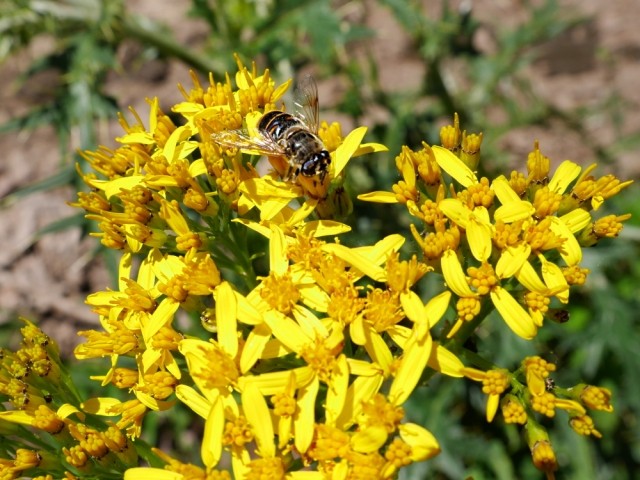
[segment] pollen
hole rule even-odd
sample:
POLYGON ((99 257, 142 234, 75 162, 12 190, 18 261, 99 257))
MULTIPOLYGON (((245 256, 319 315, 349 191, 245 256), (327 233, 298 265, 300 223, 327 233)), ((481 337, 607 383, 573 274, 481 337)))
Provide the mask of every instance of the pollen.
POLYGON ((392 291, 398 292, 402 292, 409 289, 428 271, 428 267, 424 264, 418 262, 415 255, 408 261, 399 261, 399 255, 396 251, 389 255, 386 263, 387 275, 387 283, 392 291))
POLYGON ((469 276, 467 280, 469 285, 480 295, 487 295, 493 287, 494 287, 500 282, 491 265, 487 263, 483 263, 480 267, 470 267, 467 271, 469 276))
MULTIPOLYGON (((558 469, 558 465, 555 453, 550 443, 546 440, 542 440, 535 443, 531 449, 533 462, 536 468, 544 472, 550 473, 555 471, 558 469)), ((547 478, 553 478, 552 476, 547 478)))
POLYGON ((500 395, 505 392, 509 385, 509 377, 506 370, 495 369, 487 371, 482 383, 483 385, 482 392, 488 395, 500 395))
POLYGON ((108 324, 112 329, 112 333, 104 332, 100 332, 92 330, 88 331, 79 331, 77 335, 86 337, 88 341, 84 344, 78 345, 74 351, 77 358, 93 358, 106 356, 114 354, 124 355, 139 348, 139 341, 135 334, 120 322, 114 320, 108 324))
POLYGON ((123 278, 125 285, 124 292, 125 296, 113 300, 113 304, 136 312, 152 312, 156 307, 156 303, 149 291, 145 289, 136 282, 127 278, 123 278))
POLYGON ((335 289, 331 295, 327 313, 332 319, 344 325, 347 325, 353 322, 364 307, 365 303, 364 299, 359 297, 358 290, 353 285, 349 285, 343 289, 335 289))
POLYGON ((39 405, 34 414, 33 426, 38 429, 42 430, 54 435, 62 431, 65 425, 62 419, 52 410, 45 405, 39 405))
POLYGON ((164 325, 153 337, 152 342, 152 346, 154 349, 161 350, 174 351, 178 350, 178 346, 179 342, 183 339, 183 336, 177 332, 168 325, 164 325))
POLYGON ((274 407, 274 414, 281 417, 292 417, 296 410, 296 403, 295 398, 291 395, 285 392, 281 392, 276 394, 271 397, 271 401, 274 407))
POLYGON ((315 438, 311 447, 307 452, 311 458, 319 461, 336 459, 341 458, 345 458, 350 450, 349 443, 349 435, 345 432, 334 427, 322 424, 317 424, 315 431, 315 438))
POLYGON ((217 266, 209 254, 204 255, 200 253, 191 256, 189 252, 185 258, 185 267, 182 274, 184 288, 192 295, 209 295, 221 281, 221 276, 217 266))
POLYGON ((385 459, 377 451, 370 454, 365 454, 354 452, 352 452, 347 456, 351 467, 348 478, 350 480, 366 480, 387 478, 382 476, 385 466, 385 459))
POLYGON ((516 171, 512 171, 509 180, 509 184, 511 187, 518 195, 521 199, 523 197, 526 191, 527 187, 527 181, 525 175, 521 172, 516 171))
POLYGON ((613 411, 613 406, 610 404, 612 395, 610 390, 605 388, 589 385, 587 385, 580 394, 580 399, 582 403, 590 409, 611 412, 613 411))
POLYGON ((522 363, 524 367, 528 390, 535 396, 542 395, 546 390, 545 380, 549 375, 552 372, 556 370, 555 364, 546 361, 538 356, 531 356, 524 359, 522 363))
POLYGON ((88 460, 88 456, 86 452, 78 445, 68 448, 63 446, 62 451, 66 462, 75 467, 82 467, 86 464, 88 460))
POLYGON ((527 421, 527 416, 526 411, 524 407, 516 397, 512 396, 507 396, 501 405, 502 409, 502 413, 506 424, 519 424, 524 425, 527 421))
POLYGON ((158 371, 151 374, 144 374, 144 384, 139 384, 136 388, 137 391, 149 394, 152 398, 162 400, 170 396, 174 391, 178 381, 175 377, 168 372, 162 371, 158 371))
POLYGON ((417 203, 419 199, 419 193, 415 187, 408 184, 404 180, 400 180, 400 181, 392 186, 392 190, 395 194, 396 200, 400 203, 406 204, 408 201, 412 201, 415 203, 417 203))
POLYGON ((539 293, 531 291, 532 292, 527 292, 524 296, 524 300, 527 307, 533 311, 539 312, 543 314, 548 311, 550 302, 550 298, 539 293))
POLYGON ((457 150, 459 148, 462 134, 461 133, 458 114, 456 113, 454 116, 454 125, 447 125, 443 126, 440 130, 440 142, 443 147, 453 151, 457 150))
POLYGON ((248 473, 243 477, 247 480, 264 480, 268 479, 279 480, 285 478, 285 469, 282 458, 257 458, 248 463, 248 473))
POLYGON ((385 453, 385 459, 399 469, 412 463, 411 457, 412 451, 411 446, 406 443, 399 438, 395 438, 388 447, 385 453))
POLYGON ((382 394, 377 394, 370 400, 362 404, 362 418, 357 422, 362 426, 366 427, 379 425, 384 427, 389 434, 395 431, 403 418, 405 414, 404 409, 400 406, 396 406, 388 402, 382 394))
POLYGON ((585 436, 592 435, 597 438, 602 438, 602 435, 595 427, 593 419, 587 415, 583 415, 579 416, 576 416, 570 419, 570 424, 571 428, 579 434, 585 436))
POLYGON ((230 421, 225 424, 223 436, 223 444, 228 446, 243 447, 244 445, 253 441, 254 437, 251 427, 245 416, 240 415, 232 421, 230 421))
POLYGON ((180 303, 187 299, 188 291, 184 287, 183 280, 178 276, 174 276, 169 279, 166 283, 158 283, 157 287, 160 292, 164 294, 168 297, 180 303))
POLYGON ((205 211, 209 205, 209 201, 201 189, 197 188, 189 187, 185 193, 183 200, 185 206, 194 210, 201 213, 205 212, 205 211))
POLYGON ((529 175, 529 183, 547 184, 550 168, 550 159, 542 154, 539 148, 539 144, 536 140, 534 144, 534 150, 529 153, 527 161, 527 168, 529 175))
POLYGON ((420 211, 423 217, 423 221, 428 225, 434 225, 438 222, 442 221, 444 217, 442 213, 439 209, 437 203, 429 199, 427 199, 420 207, 420 211))
POLYGON ((365 320, 371 324, 377 332, 382 332, 395 325, 403 319, 404 315, 399 302, 399 294, 389 290, 373 289, 368 292, 363 313, 365 320))
POLYGON ((208 388, 215 388, 226 389, 231 385, 235 385, 240 375, 237 367, 233 359, 223 350, 214 343, 214 348, 202 353, 207 359, 206 366, 200 370, 192 372, 192 376, 200 378, 208 388))
POLYGON ((456 303, 456 307, 458 319, 469 322, 475 318, 480 312, 481 308, 481 304, 480 300, 474 297, 460 297, 456 303))
POLYGON ((565 240, 555 234, 550 230, 551 222, 551 217, 547 217, 539 222, 528 227, 524 233, 524 239, 531 247, 533 251, 537 252, 554 249, 561 249, 562 246, 565 240))
POLYGON ((622 216, 610 215, 601 218, 596 221, 593 226, 593 233, 599 238, 614 238, 619 235, 623 228, 622 221, 629 219, 631 214, 621 215, 622 216))
POLYGON ((520 236, 522 232, 522 221, 515 222, 508 224, 500 220, 498 220, 495 225, 495 229, 493 237, 494 244, 500 249, 503 250, 510 246, 516 245, 521 241, 520 236))
POLYGON ((289 273, 280 276, 274 272, 270 272, 269 276, 263 278, 260 293, 261 297, 268 303, 270 307, 286 315, 289 315, 300 298, 300 294, 289 273))
POLYGON ((137 383, 138 379, 138 371, 131 369, 119 367, 114 369, 112 378, 111 379, 111 383, 117 387, 122 389, 131 388, 137 383))
POLYGON ((608 174, 600 178, 596 182, 596 189, 599 195, 603 197, 603 199, 607 199, 617 194, 624 188, 632 183, 631 181, 622 182, 612 174, 608 174))
POLYGON ((180 251, 186 252, 193 248, 197 250, 202 247, 203 243, 202 239, 198 233, 194 232, 188 232, 181 235, 176 236, 176 248, 180 251))
POLYGON ((536 217, 542 219, 557 212, 560 206, 563 196, 550 190, 548 186, 544 186, 536 191, 533 203, 536 217))
POLYGON ((240 183, 236 173, 232 170, 227 169, 223 169, 220 174, 216 179, 216 186, 218 191, 222 192, 227 195, 232 195, 237 189, 240 183))
POLYGON ((590 273, 590 269, 586 268, 582 268, 577 265, 573 265, 575 266, 566 267, 562 269, 563 274, 566 280, 569 285, 575 285, 579 286, 584 284, 589 273, 590 273))
POLYGON ((314 370, 320 379, 326 383, 328 383, 336 367, 336 353, 334 349, 330 349, 319 337, 312 343, 310 343, 301 348, 299 356, 304 359, 307 364, 314 370))
POLYGON ((495 194, 493 190, 491 190, 489 181, 486 177, 482 177, 479 182, 468 187, 466 191, 460 192, 458 196, 460 200, 464 203, 471 209, 475 208, 477 206, 481 206, 488 208, 492 206, 495 194))
POLYGON ((42 459, 41 455, 37 452, 32 450, 22 448, 18 448, 15 452, 14 466, 13 468, 16 472, 38 467, 42 459))
POLYGON ((532 395, 530 400, 532 409, 546 416, 551 418, 555 416, 555 403, 556 397, 552 393, 548 392, 544 392, 539 395, 532 395))
POLYGON ((337 122, 333 122, 329 125, 327 122, 323 121, 320 126, 318 134, 325 146, 328 151, 335 151, 342 142, 343 138, 342 137, 341 125, 337 122))

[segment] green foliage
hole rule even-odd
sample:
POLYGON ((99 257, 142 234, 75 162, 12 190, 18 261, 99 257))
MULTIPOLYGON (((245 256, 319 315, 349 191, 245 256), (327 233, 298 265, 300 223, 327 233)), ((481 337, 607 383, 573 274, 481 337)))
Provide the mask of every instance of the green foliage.
MULTIPOLYGON (((472 41, 479 25, 471 11, 456 11, 445 2, 440 18, 429 17, 418 1, 378 0, 409 35, 416 55, 426 67, 414 91, 391 92, 380 80, 381 65, 358 46, 377 36, 377 32, 349 18, 349 6, 366 7, 362 2, 331 2, 327 0, 289 0, 265 2, 246 0, 216 1, 192 0, 190 15, 205 22, 211 32, 201 53, 179 44, 167 27, 132 15, 124 1, 88 0, 54 1, 0 0, 0 63, 45 36, 52 40, 51 48, 35 60, 20 78, 22 82, 46 70, 58 73, 49 100, 21 117, 12 119, 0 128, 4 132, 53 124, 59 141, 61 168, 55 176, 20 191, 24 195, 76 182, 69 147, 71 131, 77 131, 81 150, 97 147, 96 123, 127 107, 105 93, 107 73, 121 70, 117 55, 124 42, 134 40, 168 59, 177 58, 203 74, 212 71, 217 75, 233 66, 233 51, 243 58, 260 58, 283 78, 311 64, 323 75, 339 77, 345 84, 337 109, 358 123, 373 106, 386 114, 371 126, 369 140, 384 142, 392 153, 386 162, 353 161, 349 190, 393 183, 396 174, 390 161, 403 144, 418 146, 422 140, 432 143, 439 135, 434 120, 457 112, 467 128, 486 133, 482 156, 503 162, 493 156, 503 135, 517 127, 535 124, 548 126, 557 120, 579 136, 599 160, 610 163, 622 152, 640 145, 640 133, 621 133, 606 148, 589 138, 583 119, 597 111, 619 128, 625 107, 612 91, 598 106, 562 112, 540 100, 524 71, 536 57, 536 46, 584 22, 586 18, 568 17, 553 0, 529 8, 527 24, 497 32, 495 53, 478 52, 472 41), (459 61, 466 88, 454 89, 445 79, 446 64, 459 61)), ((554 445, 559 446, 564 478, 632 478, 634 460, 640 459, 639 439, 640 385, 637 381, 640 359, 637 353, 640 270, 640 206, 633 191, 622 195, 617 211, 632 211, 636 227, 626 226, 625 239, 610 247, 601 245, 591 262, 591 282, 571 311, 571 321, 542 330, 550 352, 538 352, 561 366, 557 381, 570 386, 580 379, 614 390, 615 416, 598 418, 604 437, 601 441, 572 443, 562 420, 556 419, 554 445)), ((488 425, 483 421, 484 399, 470 382, 462 393, 461 384, 433 378, 441 384, 436 397, 415 398, 410 409, 411 418, 432 430, 443 447, 443 454, 423 471, 419 465, 405 478, 540 478, 532 469, 529 456, 511 426, 488 425), (470 406, 452 403, 462 395, 471 399, 470 406)), ((394 229, 392 223, 408 221, 400 215, 390 220, 387 208, 356 204, 352 223, 364 242, 394 229)), ((512 367, 529 346, 506 332, 488 343, 504 366, 512 367)), ((157 428, 175 429, 176 433, 190 428, 182 418, 166 419, 157 428)), ((53 225, 49 230, 77 224, 77 218, 53 225)))

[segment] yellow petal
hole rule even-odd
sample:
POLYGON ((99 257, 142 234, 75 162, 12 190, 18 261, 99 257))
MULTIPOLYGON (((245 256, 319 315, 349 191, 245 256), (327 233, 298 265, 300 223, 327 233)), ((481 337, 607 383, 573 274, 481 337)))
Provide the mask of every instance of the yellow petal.
POLYGON ((363 404, 371 399, 379 391, 384 379, 381 375, 367 377, 359 376, 349 386, 342 411, 335 423, 335 427, 345 430, 351 426, 359 417, 362 412, 363 404))
POLYGON ((466 188, 478 182, 476 175, 470 170, 468 166, 449 150, 440 146, 432 146, 431 148, 434 154, 436 161, 440 168, 446 172, 459 183, 466 188))
POLYGON ((538 292, 543 294, 547 292, 547 287, 542 281, 533 267, 529 262, 525 262, 522 266, 516 277, 521 284, 530 291, 538 292))
POLYGON ((428 303, 424 307, 424 314, 427 319, 430 328, 434 327, 444 315, 448 308, 451 297, 451 292, 447 290, 430 299, 428 303))
POLYGON ((312 236, 316 238, 326 236, 334 236, 351 231, 351 227, 343 223, 330 220, 318 220, 306 222, 298 231, 304 236, 312 236))
POLYGON ((441 451, 439 445, 433 434, 424 428, 416 424, 410 423, 399 424, 398 429, 401 437, 407 444, 411 446, 411 459, 415 462, 426 460, 436 455, 441 451))
POLYGON ((450 199, 444 199, 438 203, 438 207, 443 213, 455 223, 463 228, 467 228, 470 220, 471 212, 459 199, 448 198, 450 199))
POLYGON ((332 169, 332 173, 334 178, 339 175, 358 148, 367 131, 367 127, 358 127, 349 133, 334 153, 334 160, 331 165, 332 169))
POLYGON ((426 322, 425 313, 425 308, 422 302, 416 293, 409 290, 400 294, 400 302, 407 318, 414 322, 426 322))
POLYGON ((152 478, 154 480, 186 480, 182 474, 159 468, 143 467, 134 467, 126 470, 124 474, 124 480, 148 480, 152 478))
POLYGON ((476 295, 470 288, 466 280, 465 274, 454 250, 449 249, 444 252, 441 261, 441 265, 444 278, 447 285, 455 294, 461 297, 476 297, 476 295))
POLYGON ((384 445, 387 440, 388 436, 386 429, 381 425, 379 426, 369 426, 358 431, 351 437, 350 444, 354 451, 362 453, 369 453, 376 452, 384 445))
POLYGON ((475 258, 482 262, 486 261, 490 256, 492 248, 492 232, 489 224, 487 210, 483 207, 477 207, 469 219, 467 227, 467 239, 472 253, 475 258), (482 215, 483 211, 486 215, 482 215), (486 216, 486 219, 481 218, 486 216))
POLYGON ((547 261, 543 255, 539 255, 543 277, 548 289, 563 303, 567 303, 569 299, 569 286, 563 273, 561 268, 559 266, 552 262, 547 261))
POLYGON ((365 328, 365 341, 364 346, 372 361, 376 363, 385 373, 385 375, 389 373, 394 358, 387 344, 381 336, 373 328, 365 328))
POLYGON ((333 425, 344 407, 349 384, 349 370, 345 355, 340 355, 336 363, 336 369, 332 373, 330 382, 328 388, 326 400, 324 408, 326 417, 326 424, 333 425))
POLYGON ((271 418, 268 407, 264 398, 255 384, 249 383, 242 393, 242 400, 243 410, 246 417, 251 426, 255 436, 255 440, 258 446, 258 454, 262 457, 272 457, 275 455, 274 434, 271 418))
POLYGON ((231 285, 227 282, 223 282, 216 287, 214 295, 216 302, 215 306, 218 337, 218 341, 221 347, 230 357, 234 358, 238 351, 237 314, 237 309, 236 298, 231 285))
POLYGON ((190 386, 181 384, 176 387, 176 395, 179 400, 201 417, 206 419, 210 413, 212 401, 207 399, 190 386))
POLYGON ((267 344, 271 338, 271 330, 265 325, 259 325, 250 331, 243 347, 240 359, 240 369, 243 374, 247 373, 257 362, 263 356, 263 352, 267 344))
POLYGON ((551 219, 550 230, 555 234, 565 240, 560 251, 561 256, 568 266, 573 266, 579 264, 582 260, 582 250, 577 240, 565 222, 557 217, 550 217, 551 219))
POLYGON ((379 282, 384 282, 386 279, 386 271, 382 268, 374 263, 367 257, 356 252, 355 249, 351 249, 341 244, 324 244, 322 250, 328 253, 332 253, 346 262, 361 273, 379 282))
POLYGON ((529 315, 517 301, 506 290, 501 287, 494 287, 490 294, 493 304, 509 327, 519 336, 525 339, 532 339, 537 334, 537 329, 533 321, 529 315))
POLYGON ((29 414, 24 411, 20 410, 12 410, 10 411, 4 411, 0 412, 0 420, 23 425, 33 426, 35 420, 34 416, 29 414))
POLYGON ((388 148, 384 145, 379 143, 375 143, 371 142, 372 143, 362 143, 354 153, 353 152, 352 158, 371 153, 381 152, 388 151, 388 148))
POLYGON ((560 217, 562 221, 573 234, 579 232, 591 224, 592 220, 590 213, 580 208, 578 208, 560 217))
POLYGON ((421 341, 416 341, 412 339, 408 342, 399 367, 395 377, 391 385, 388 397, 392 403, 397 406, 405 402, 416 386, 430 357, 433 343, 430 334, 421 341))
POLYGON ((434 343, 428 363, 428 366, 433 369, 451 377, 462 377, 464 365, 458 357, 450 351, 437 343, 434 343))
POLYGON ((574 162, 565 159, 557 168, 548 186, 551 191, 558 194, 563 194, 571 183, 578 177, 582 168, 574 162))
POLYGON ((359 195, 358 194, 357 198, 362 201, 374 202, 379 203, 393 204, 398 203, 397 197, 393 192, 381 191, 376 191, 368 193, 359 195))
POLYGON ((313 439, 314 431, 316 399, 319 388, 319 381, 315 376, 310 384, 298 390, 298 400, 297 398, 298 409, 294 418, 294 443, 297 450, 302 454, 306 452, 310 446, 313 439))
POLYGON ((225 421, 223 404, 218 396, 214 401, 207 416, 204 428, 203 436, 201 444, 201 457, 205 466, 209 470, 215 467, 218 463, 220 459, 223 447, 222 443, 225 421))
POLYGON ((271 330, 274 336, 280 340, 286 347, 295 352, 299 352, 305 344, 310 343, 310 338, 304 334, 304 332, 298 324, 290 318, 277 311, 268 311, 263 316, 265 321, 271 330))
POLYGON ((487 422, 491 423, 494 418, 499 406, 500 396, 496 394, 490 394, 487 399, 486 412, 486 416, 487 422))
POLYGON ((515 246, 508 246, 502 253, 496 265, 495 272, 500 279, 505 279, 510 278, 517 274, 520 269, 529 257, 531 250, 529 243, 521 243, 515 246))
POLYGON ((529 202, 518 199, 517 201, 503 204, 494 211, 494 221, 502 221, 505 223, 511 223, 530 218, 535 212, 535 207, 529 202))

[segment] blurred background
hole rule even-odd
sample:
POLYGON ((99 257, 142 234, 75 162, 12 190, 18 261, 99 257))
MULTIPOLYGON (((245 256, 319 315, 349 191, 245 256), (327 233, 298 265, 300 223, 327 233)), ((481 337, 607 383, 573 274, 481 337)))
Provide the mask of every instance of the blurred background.
MULTIPOLYGON (((279 82, 311 72, 318 82, 322 120, 342 122, 343 133, 360 124, 370 128, 366 140, 385 143, 391 151, 351 162, 347 187, 354 195, 366 190, 385 189, 398 180, 393 161, 403 144, 419 149, 422 141, 438 143, 438 130, 457 113, 466 132, 483 132, 481 174, 493 175, 523 168, 536 139, 554 166, 568 158, 584 166, 598 162, 597 177, 610 172, 622 179, 638 179, 640 172, 640 7, 638 0, 521 0, 446 1, 442 0, 179 0, 174 2, 105 0, 0 0, 0 329, 2 347, 17 341, 18 315, 33 319, 69 353, 77 342, 76 331, 97 327, 97 317, 82 303, 87 294, 114 285, 116 257, 87 234, 96 229, 68 204, 83 187, 76 174, 77 150, 116 145, 114 138, 122 133, 115 114, 120 110, 132 122, 131 105, 148 126, 148 98, 158 97, 165 112, 182 99, 177 84, 191 88, 190 69, 206 84, 209 71, 216 81, 224 81, 224 71, 235 72, 234 51, 248 64, 255 58, 259 68, 268 67, 279 82)), ((605 205, 605 212, 632 213, 621 238, 586 251, 584 266, 593 270, 584 289, 572 292, 571 320, 566 324, 545 326, 536 345, 519 342, 507 331, 493 334, 482 346, 497 363, 511 369, 525 354, 539 354, 558 365, 556 384, 569 387, 582 380, 614 391, 614 415, 594 415, 602 440, 577 438, 561 415, 548 423, 564 479, 640 479, 640 318, 640 242, 638 189, 634 185, 605 205)), ((408 406, 408 416, 431 430, 442 444, 442 455, 405 473, 404 478, 477 479, 539 478, 517 428, 484 422, 484 399, 477 385, 436 377, 408 406)), ((409 225, 400 208, 390 221, 389 207, 356 202, 349 223, 353 225, 355 242, 366 242, 409 225)), ((155 436, 172 435, 173 447, 187 460, 194 450, 192 435, 175 435, 175 428, 187 429, 184 418, 159 419, 155 436)))

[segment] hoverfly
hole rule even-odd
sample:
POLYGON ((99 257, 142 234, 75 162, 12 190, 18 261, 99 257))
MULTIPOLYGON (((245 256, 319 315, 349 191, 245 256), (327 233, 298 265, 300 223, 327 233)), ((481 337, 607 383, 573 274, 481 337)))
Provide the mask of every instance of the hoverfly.
POLYGON ((294 180, 299 175, 310 177, 319 176, 321 183, 327 174, 331 159, 330 155, 318 135, 319 117, 319 109, 317 85, 313 77, 308 76, 303 79, 294 93, 295 99, 295 110, 293 114, 278 110, 274 110, 264 113, 258 122, 256 135, 251 136, 246 129, 225 131, 212 134, 212 139, 221 146, 228 148, 246 149, 259 152, 261 155, 283 157, 288 161, 289 168, 282 177, 286 180, 294 180))

